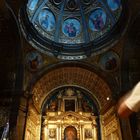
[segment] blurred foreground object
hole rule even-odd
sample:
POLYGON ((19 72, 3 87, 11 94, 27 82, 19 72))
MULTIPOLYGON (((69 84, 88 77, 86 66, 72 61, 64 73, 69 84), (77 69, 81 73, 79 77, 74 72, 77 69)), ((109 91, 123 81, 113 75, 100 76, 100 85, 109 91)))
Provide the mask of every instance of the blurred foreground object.
POLYGON ((134 88, 120 99, 118 105, 118 110, 117 110, 120 117, 124 118, 126 117, 130 117, 128 116, 134 112, 136 112, 140 111, 140 82, 138 82, 134 88))

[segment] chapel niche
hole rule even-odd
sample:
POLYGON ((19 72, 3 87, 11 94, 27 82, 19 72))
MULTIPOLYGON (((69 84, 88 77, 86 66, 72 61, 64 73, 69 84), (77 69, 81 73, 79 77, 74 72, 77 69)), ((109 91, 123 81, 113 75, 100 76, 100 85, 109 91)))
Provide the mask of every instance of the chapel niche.
POLYGON ((93 100, 90 94, 86 91, 77 87, 62 87, 49 94, 44 103, 42 111, 42 118, 41 139, 44 140, 98 140, 100 139, 99 130, 100 129, 99 124, 99 117, 98 112, 97 105, 96 101, 93 100))

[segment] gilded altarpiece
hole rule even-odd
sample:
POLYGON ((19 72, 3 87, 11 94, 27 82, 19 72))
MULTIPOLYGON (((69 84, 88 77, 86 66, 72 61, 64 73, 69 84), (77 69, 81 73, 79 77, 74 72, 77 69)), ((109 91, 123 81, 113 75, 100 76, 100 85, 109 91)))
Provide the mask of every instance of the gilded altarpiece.
POLYGON ((44 140, 99 140, 98 136, 97 131, 99 127, 99 122, 97 122, 98 115, 97 110, 91 98, 83 91, 78 88, 74 87, 63 87, 52 94, 52 97, 48 98, 44 106, 42 118, 41 139, 44 140))
POLYGON ((113 107, 108 110, 104 115, 100 115, 98 111, 99 108, 93 103, 95 102, 88 93, 75 87, 64 87, 60 89, 59 89, 53 93, 50 94, 45 100, 42 106, 42 110, 39 114, 36 110, 34 105, 33 104, 29 104, 29 109, 27 117, 26 127, 25 134, 25 140, 122 140, 121 135, 119 121, 117 116, 116 115, 115 108, 113 107))
POLYGON ((91 116, 91 114, 89 113, 77 113, 70 111, 65 113, 63 112, 54 113, 52 112, 48 112, 44 117, 43 128, 42 128, 43 133, 42 140, 70 140, 68 139, 75 140, 97 140, 97 131, 96 116, 91 116))

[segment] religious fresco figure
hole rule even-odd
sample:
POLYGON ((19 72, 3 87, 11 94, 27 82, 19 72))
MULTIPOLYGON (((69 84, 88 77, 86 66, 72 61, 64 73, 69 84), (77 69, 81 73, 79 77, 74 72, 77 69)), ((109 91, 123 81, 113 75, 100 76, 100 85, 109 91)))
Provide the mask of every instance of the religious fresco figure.
POLYGON ((81 29, 80 30, 81 26, 80 28, 80 23, 77 19, 71 18, 67 19, 66 19, 63 24, 62 30, 65 35, 69 37, 75 37, 80 33, 81 29))
POLYGON ((42 27, 43 29, 49 32, 53 31, 55 28, 55 21, 56 23, 55 18, 53 14, 50 10, 46 9, 43 9, 39 14, 38 18, 39 22, 39 23, 42 27))
POLYGON ((49 20, 49 16, 47 14, 42 21, 41 19, 41 26, 42 26, 47 29, 49 25, 48 20, 49 20))
POLYGON ((66 24, 65 29, 64 29, 66 33, 67 33, 69 37, 75 37, 76 35, 76 29, 73 23, 69 23, 71 24, 66 24))
POLYGON ((36 71, 42 66, 43 62, 42 57, 38 52, 34 51, 30 52, 29 52, 26 57, 26 62, 29 69, 29 70, 33 72, 34 71, 36 71))
POLYGON ((109 57, 105 64, 105 69, 108 70, 113 70, 117 65, 117 59, 116 61, 115 57, 109 57))
POLYGON ((96 14, 95 17, 96 18, 90 18, 90 19, 93 23, 94 24, 96 29, 98 30, 103 29, 104 25, 102 17, 102 13, 98 13, 100 14, 96 14))
POLYGON ((91 107, 87 101, 88 100, 82 100, 82 108, 84 112, 92 112, 92 108, 91 107))
POLYGON ((64 133, 64 140, 77 140, 77 132, 76 128, 72 126, 69 126, 65 128, 64 133))
POLYGON ((58 109, 58 105, 57 100, 53 100, 52 102, 51 100, 49 107, 49 111, 57 111, 58 109))
POLYGON ((119 57, 115 52, 111 51, 109 52, 108 52, 101 56, 99 63, 102 69, 108 71, 112 71, 116 69, 118 67, 119 63, 119 57))
POLYGON ((93 11, 89 17, 89 28, 93 31, 98 31, 103 30, 104 27, 106 22, 106 16, 105 12, 101 9, 97 9, 93 11))

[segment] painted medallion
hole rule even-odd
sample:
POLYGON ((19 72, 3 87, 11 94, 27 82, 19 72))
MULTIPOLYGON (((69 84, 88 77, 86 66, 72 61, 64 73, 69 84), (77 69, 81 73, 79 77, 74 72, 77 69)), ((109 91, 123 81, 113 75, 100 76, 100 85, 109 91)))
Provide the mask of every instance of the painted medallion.
POLYGON ((66 36, 71 37, 75 37, 80 34, 81 30, 81 25, 79 21, 77 19, 73 18, 68 18, 70 19, 66 19, 63 24, 62 27, 62 31, 66 36))

